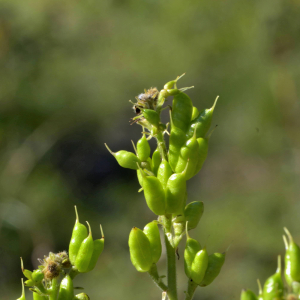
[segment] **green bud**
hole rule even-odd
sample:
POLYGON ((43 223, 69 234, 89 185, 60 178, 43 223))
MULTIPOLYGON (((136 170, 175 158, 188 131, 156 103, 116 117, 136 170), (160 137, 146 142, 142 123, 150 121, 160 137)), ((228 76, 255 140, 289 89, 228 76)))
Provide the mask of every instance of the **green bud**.
POLYGON ((145 226, 143 231, 147 237, 150 243, 152 258, 153 263, 157 263, 161 256, 162 248, 161 242, 159 229, 156 221, 152 221, 145 226))
POLYGON ((74 298, 74 300, 89 300, 90 299, 88 295, 85 293, 79 293, 81 294, 77 294, 74 298))
POLYGON ((278 257, 278 264, 277 269, 274 275, 270 276, 266 281, 263 288, 263 299, 266 300, 272 300, 275 298, 282 299, 284 291, 284 287, 283 282, 281 276, 281 259, 279 255, 278 257))
POLYGON ((241 300, 258 300, 257 296, 250 290, 242 290, 241 296, 241 300))
POLYGON ((194 282, 198 284, 200 284, 203 279, 208 266, 208 254, 206 248, 203 248, 203 249, 197 252, 193 261, 191 269, 191 277, 194 282))
POLYGON ((39 269, 35 270, 34 270, 32 274, 32 280, 35 282, 39 282, 43 280, 44 278, 44 273, 39 269))
POLYGON ((24 287, 23 278, 21 279, 22 287, 22 293, 21 297, 20 297, 16 300, 26 300, 24 287))
POLYGON ((33 292, 33 300, 47 300, 50 298, 48 296, 44 296, 40 295, 36 292, 33 292))
POLYGON ((201 283, 200 282, 200 286, 204 287, 207 286, 212 283, 217 276, 218 276, 225 261, 225 259, 226 253, 215 253, 208 256, 208 266, 203 279, 201 283))
POLYGON ((73 282, 70 276, 67 274, 63 279, 61 282, 59 291, 57 300, 73 300, 74 297, 73 282))
POLYGON ((141 139, 137 142, 137 157, 143 162, 147 161, 147 160, 150 156, 150 150, 151 152, 150 146, 146 137, 143 135, 141 139))
POLYGON ((30 286, 28 287, 33 286, 35 285, 35 282, 33 280, 29 279, 30 280, 26 280, 24 283, 25 286, 30 286))
POLYGON ((86 272, 90 263, 94 248, 94 244, 92 236, 91 228, 88 222, 87 222, 89 229, 89 233, 88 237, 83 240, 78 251, 78 253, 76 257, 75 266, 78 270, 80 272, 86 272))
POLYGON ((138 169, 137 164, 137 163, 141 163, 139 159, 134 153, 123 150, 119 151, 115 153, 111 151, 107 145, 106 143, 105 145, 108 150, 116 159, 120 166, 124 167, 122 168, 127 168, 136 170, 138 169))
POLYGON ((186 221, 188 221, 188 230, 190 230, 196 228, 201 218, 204 211, 204 206, 203 202, 197 201, 195 201, 190 203, 185 207, 184 214, 186 221))
POLYGON ((295 281, 300 282, 300 250, 299 246, 295 243, 290 233, 287 228, 284 228, 285 231, 288 237, 289 241, 285 240, 286 249, 285 258, 285 269, 284 271, 286 280, 291 287, 292 282, 295 281))
POLYGON ((85 226, 79 222, 79 219, 76 206, 75 205, 75 209, 76 219, 72 234, 71 240, 69 246, 69 258, 73 266, 74 265, 75 265, 76 258, 80 247, 82 242, 87 236, 88 235, 87 232, 86 226, 85 226))
POLYGON ((129 244, 130 256, 132 263, 136 269, 140 272, 145 272, 149 271, 152 265, 153 261, 151 247, 149 239, 143 231, 135 227, 131 230, 129 237, 129 244))

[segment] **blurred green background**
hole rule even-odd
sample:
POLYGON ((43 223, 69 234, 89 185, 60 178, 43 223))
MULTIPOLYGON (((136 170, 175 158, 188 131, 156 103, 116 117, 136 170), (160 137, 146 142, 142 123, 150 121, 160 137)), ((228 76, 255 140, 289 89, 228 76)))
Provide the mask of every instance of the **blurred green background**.
MULTIPOLYGON (((210 107, 216 96, 220 95, 212 126, 219 125, 211 139, 209 156, 201 172, 188 183, 189 201, 202 200, 205 205, 205 212, 199 227, 191 232, 191 236, 206 244, 209 252, 223 251, 231 244, 226 263, 220 275, 212 285, 197 290, 195 299, 239 299, 241 288, 250 288, 257 291, 256 279, 263 281, 276 270, 276 255, 284 253, 282 238, 283 226, 287 226, 300 244, 300 191, 300 111, 299 98, 300 66, 300 2, 296 0, 228 0, 148 1, 0 0, 0 197, 0 287, 2 300, 15 299, 21 295, 21 274, 19 256, 23 257, 26 268, 30 269, 37 266, 37 258, 41 258, 50 251, 67 250, 75 219, 74 204, 78 207, 81 221, 90 220, 95 238, 100 237, 99 222, 103 225, 106 238, 106 246, 95 270, 87 275, 77 277, 75 285, 84 286, 91 299, 159 299, 160 292, 147 275, 136 272, 130 261, 127 240, 132 226, 142 227, 155 217, 146 206, 142 193, 136 193, 139 188, 134 171, 122 169, 104 147, 105 141, 113 151, 133 149, 130 140, 138 141, 142 127, 130 124, 129 120, 134 114, 128 101, 150 86, 161 89, 166 82, 185 72, 186 76, 180 80, 179 87, 195 85, 188 93, 198 108, 210 107)), ((182 296, 186 283, 182 259, 178 263, 179 292, 182 296)), ((162 258, 159 267, 162 271, 166 261, 162 258)))

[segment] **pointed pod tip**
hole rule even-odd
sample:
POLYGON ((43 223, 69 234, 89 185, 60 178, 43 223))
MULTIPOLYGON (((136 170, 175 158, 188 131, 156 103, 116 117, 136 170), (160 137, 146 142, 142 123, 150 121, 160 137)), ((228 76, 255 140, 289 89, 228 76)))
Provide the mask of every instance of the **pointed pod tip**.
POLYGON ((278 255, 277 266, 276 273, 279 273, 280 275, 281 271, 281 257, 282 256, 278 255))
POLYGON ((76 204, 74 207, 75 208, 76 222, 77 223, 79 223, 79 218, 76 204))
POLYGON ((262 293, 262 287, 259 279, 257 279, 257 282, 259 291, 259 295, 263 294, 262 293))
POLYGON ((219 98, 219 96, 217 96, 215 100, 213 105, 210 110, 214 111, 216 105, 219 98))
POLYGON ((283 235, 283 239, 285 247, 285 250, 288 250, 289 245, 287 239, 285 235, 283 235))
POLYGON ((105 239, 104 238, 104 234, 103 229, 101 223, 100 226, 101 238, 105 239))
POLYGON ((24 267, 22 257, 20 257, 21 263, 21 267, 22 273, 24 271, 24 267))
POLYGON ((115 156, 115 153, 111 151, 107 144, 105 142, 104 144, 105 146, 110 153, 114 156, 115 156))
POLYGON ((91 226, 90 225, 88 221, 85 222, 87 223, 89 230, 89 235, 92 236, 91 226))
POLYGON ((288 237, 290 243, 293 243, 293 239, 291 234, 287 228, 285 227, 283 228, 288 237))

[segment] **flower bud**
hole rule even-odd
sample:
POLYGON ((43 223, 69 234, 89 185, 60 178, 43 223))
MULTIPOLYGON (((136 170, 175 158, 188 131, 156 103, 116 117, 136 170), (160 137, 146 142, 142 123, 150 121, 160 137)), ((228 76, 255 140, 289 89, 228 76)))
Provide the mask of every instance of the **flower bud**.
POLYGON ((149 109, 143 109, 142 112, 144 118, 153 126, 158 127, 159 125, 160 119, 159 115, 155 110, 149 109))
POLYGON ((248 289, 249 290, 242 290, 241 297, 240 299, 243 300, 258 300, 257 296, 252 291, 248 289))
POLYGON ((76 295, 75 294, 74 300, 89 300, 90 299, 88 295, 85 293, 81 293, 76 295))
POLYGON ((43 274, 42 270, 38 269, 36 270, 34 270, 32 274, 32 280, 35 282, 41 282, 44 278, 44 272, 43 274))

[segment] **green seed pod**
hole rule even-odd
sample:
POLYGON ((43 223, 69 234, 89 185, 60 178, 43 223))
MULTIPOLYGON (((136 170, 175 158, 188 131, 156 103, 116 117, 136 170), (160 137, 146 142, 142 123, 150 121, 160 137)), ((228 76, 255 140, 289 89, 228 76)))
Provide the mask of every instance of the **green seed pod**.
POLYGON ((142 112, 143 115, 146 120, 152 125, 156 127, 160 126, 159 125, 160 119, 159 115, 155 110, 149 109, 143 109, 142 112))
POLYGON ((284 291, 284 287, 283 282, 281 276, 281 259, 279 255, 278 258, 278 264, 277 269, 274 275, 270 276, 266 281, 263 288, 263 299, 266 300, 273 300, 274 298, 278 299, 282 299, 284 291))
POLYGON ((174 127, 181 129, 184 133, 185 131, 186 133, 189 128, 191 120, 193 109, 192 101, 191 100, 188 95, 182 92, 180 92, 175 95, 174 94, 172 109, 172 121, 174 127))
POLYGON ((201 246, 198 241, 189 237, 188 232, 187 234, 187 239, 184 254, 184 263, 185 273, 188 278, 192 279, 192 265, 196 255, 201 249, 201 246))
POLYGON ((248 289, 249 290, 242 290, 241 296, 241 300, 258 300, 258 298, 252 291, 248 289))
POLYGON ((33 280, 29 279, 30 280, 26 280, 24 283, 24 285, 30 287, 35 285, 35 282, 33 280))
POLYGON ((59 291, 57 300, 73 300, 74 297, 73 282, 70 276, 67 274, 63 279, 61 282, 59 291))
POLYGON ((193 261, 191 269, 191 277, 194 282, 198 284, 200 284, 203 279, 208 266, 208 254, 206 248, 201 249, 203 250, 198 251, 193 261))
POLYGON ((179 158, 175 169, 176 173, 179 173, 186 169, 186 180, 188 180, 194 176, 198 162, 199 156, 199 146, 195 133, 194 136, 186 142, 184 146, 181 148, 179 158))
POLYGON ((150 242, 148 238, 143 231, 135 227, 131 230, 129 237, 129 242, 130 256, 132 263, 136 269, 140 272, 145 272, 149 271, 152 265, 153 261, 151 247, 150 242))
POLYGON ((195 107, 193 107, 192 115, 191 119, 192 121, 198 117, 200 113, 198 109, 195 107))
POLYGON ((186 194, 186 176, 185 171, 183 172, 178 174, 176 173, 170 176, 167 183, 166 190, 166 195, 165 199, 166 207, 166 211, 167 213, 178 214, 183 214, 185 196, 186 194))
POLYGON ((69 258, 73 266, 74 264, 75 266, 76 257, 79 250, 80 246, 82 242, 87 236, 88 235, 86 226, 85 226, 79 222, 79 219, 76 206, 75 205, 75 209, 76 219, 72 234, 71 240, 69 246, 69 258))
POLYGON ((124 167, 122 168, 127 168, 136 170, 138 169, 137 164, 138 163, 140 163, 140 160, 134 153, 123 150, 116 152, 112 152, 107 145, 106 143, 105 145, 108 150, 116 159, 120 166, 124 167))
POLYGON ((38 269, 36 270, 34 270, 32 274, 32 280, 35 282, 39 282, 43 280, 44 278, 44 272, 43 274, 42 270, 38 269))
POLYGON ((21 279, 22 287, 22 293, 21 297, 20 297, 16 300, 26 300, 24 287, 23 278, 21 279))
POLYGON ((286 238, 285 241, 286 246, 285 263, 285 276, 287 283, 291 286, 292 282, 295 281, 299 282, 300 280, 300 250, 299 246, 295 243, 290 233, 287 228, 284 228, 285 231, 288 237, 289 241, 287 242, 286 238))
POLYGON ((151 152, 150 146, 146 137, 143 135, 141 139, 137 142, 137 156, 142 162, 146 162, 150 156, 150 150, 151 152))
POLYGON ((86 272, 87 269, 91 260, 94 248, 94 244, 92 236, 91 228, 88 222, 87 222, 89 229, 89 234, 87 238, 83 240, 80 246, 78 253, 76 257, 75 266, 78 270, 80 272, 86 272))
POLYGON ((150 243, 151 250, 152 256, 152 261, 153 263, 157 263, 161 256, 162 248, 161 242, 159 229, 156 221, 152 221, 145 226, 143 231, 147 237, 150 243))
POLYGON ((144 194, 146 201, 147 204, 151 211, 157 215, 161 215, 165 214, 165 193, 162 185, 158 179, 156 177, 152 176, 146 176, 144 172, 140 169, 141 174, 143 177, 143 182, 142 180, 144 190, 144 194))
POLYGON ((193 120, 190 125, 187 133, 187 137, 190 138, 193 136, 195 129, 197 132, 196 138, 202 137, 203 138, 206 134, 210 128, 213 114, 218 98, 219 97, 217 97, 212 107, 209 109, 202 110, 198 116, 198 117, 193 120))
POLYGON ((157 173, 157 177, 161 183, 164 188, 166 187, 167 183, 168 180, 173 173, 173 172, 168 161, 164 159, 163 159, 158 169, 157 173))
POLYGON ((94 242, 93 253, 88 267, 86 271, 87 272, 93 270, 96 265, 99 258, 104 248, 104 236, 101 224, 100 226, 100 229, 102 237, 101 238, 101 239, 94 240, 94 242))
POLYGON ((33 300, 47 300, 50 298, 48 296, 44 296, 37 294, 39 293, 33 292, 33 300))
POLYGON ((77 294, 74 298, 74 300, 89 300, 90 299, 88 295, 85 293, 79 293, 81 294, 77 294))
POLYGON ((161 160, 161 156, 158 147, 154 152, 152 156, 152 162, 151 167, 152 165, 152 170, 155 176, 157 176, 157 172, 160 165, 162 158, 161 160))
POLYGON ((171 130, 169 142, 169 162, 172 169, 175 173, 176 166, 179 158, 181 147, 185 144, 186 140, 186 136, 185 132, 178 128, 174 127, 173 123, 172 122, 172 117, 171 119, 171 130))
POLYGON ((207 157, 208 151, 208 139, 204 138, 198 138, 197 141, 199 146, 197 156, 198 156, 198 160, 195 169, 194 176, 200 171, 207 157))
POLYGON ((217 276, 218 276, 225 261, 225 259, 226 253, 215 253, 208 256, 208 265, 204 278, 200 284, 200 286, 204 287, 207 286, 212 283, 217 276))
POLYGON ((24 276, 28 279, 32 279, 32 274, 33 272, 29 270, 25 269, 24 268, 22 257, 20 258, 21 262, 21 269, 24 276))
POLYGON ((190 230, 196 228, 201 218, 204 211, 204 206, 203 202, 197 201, 195 201, 190 203, 185 207, 184 214, 186 221, 188 221, 188 230, 190 230))

